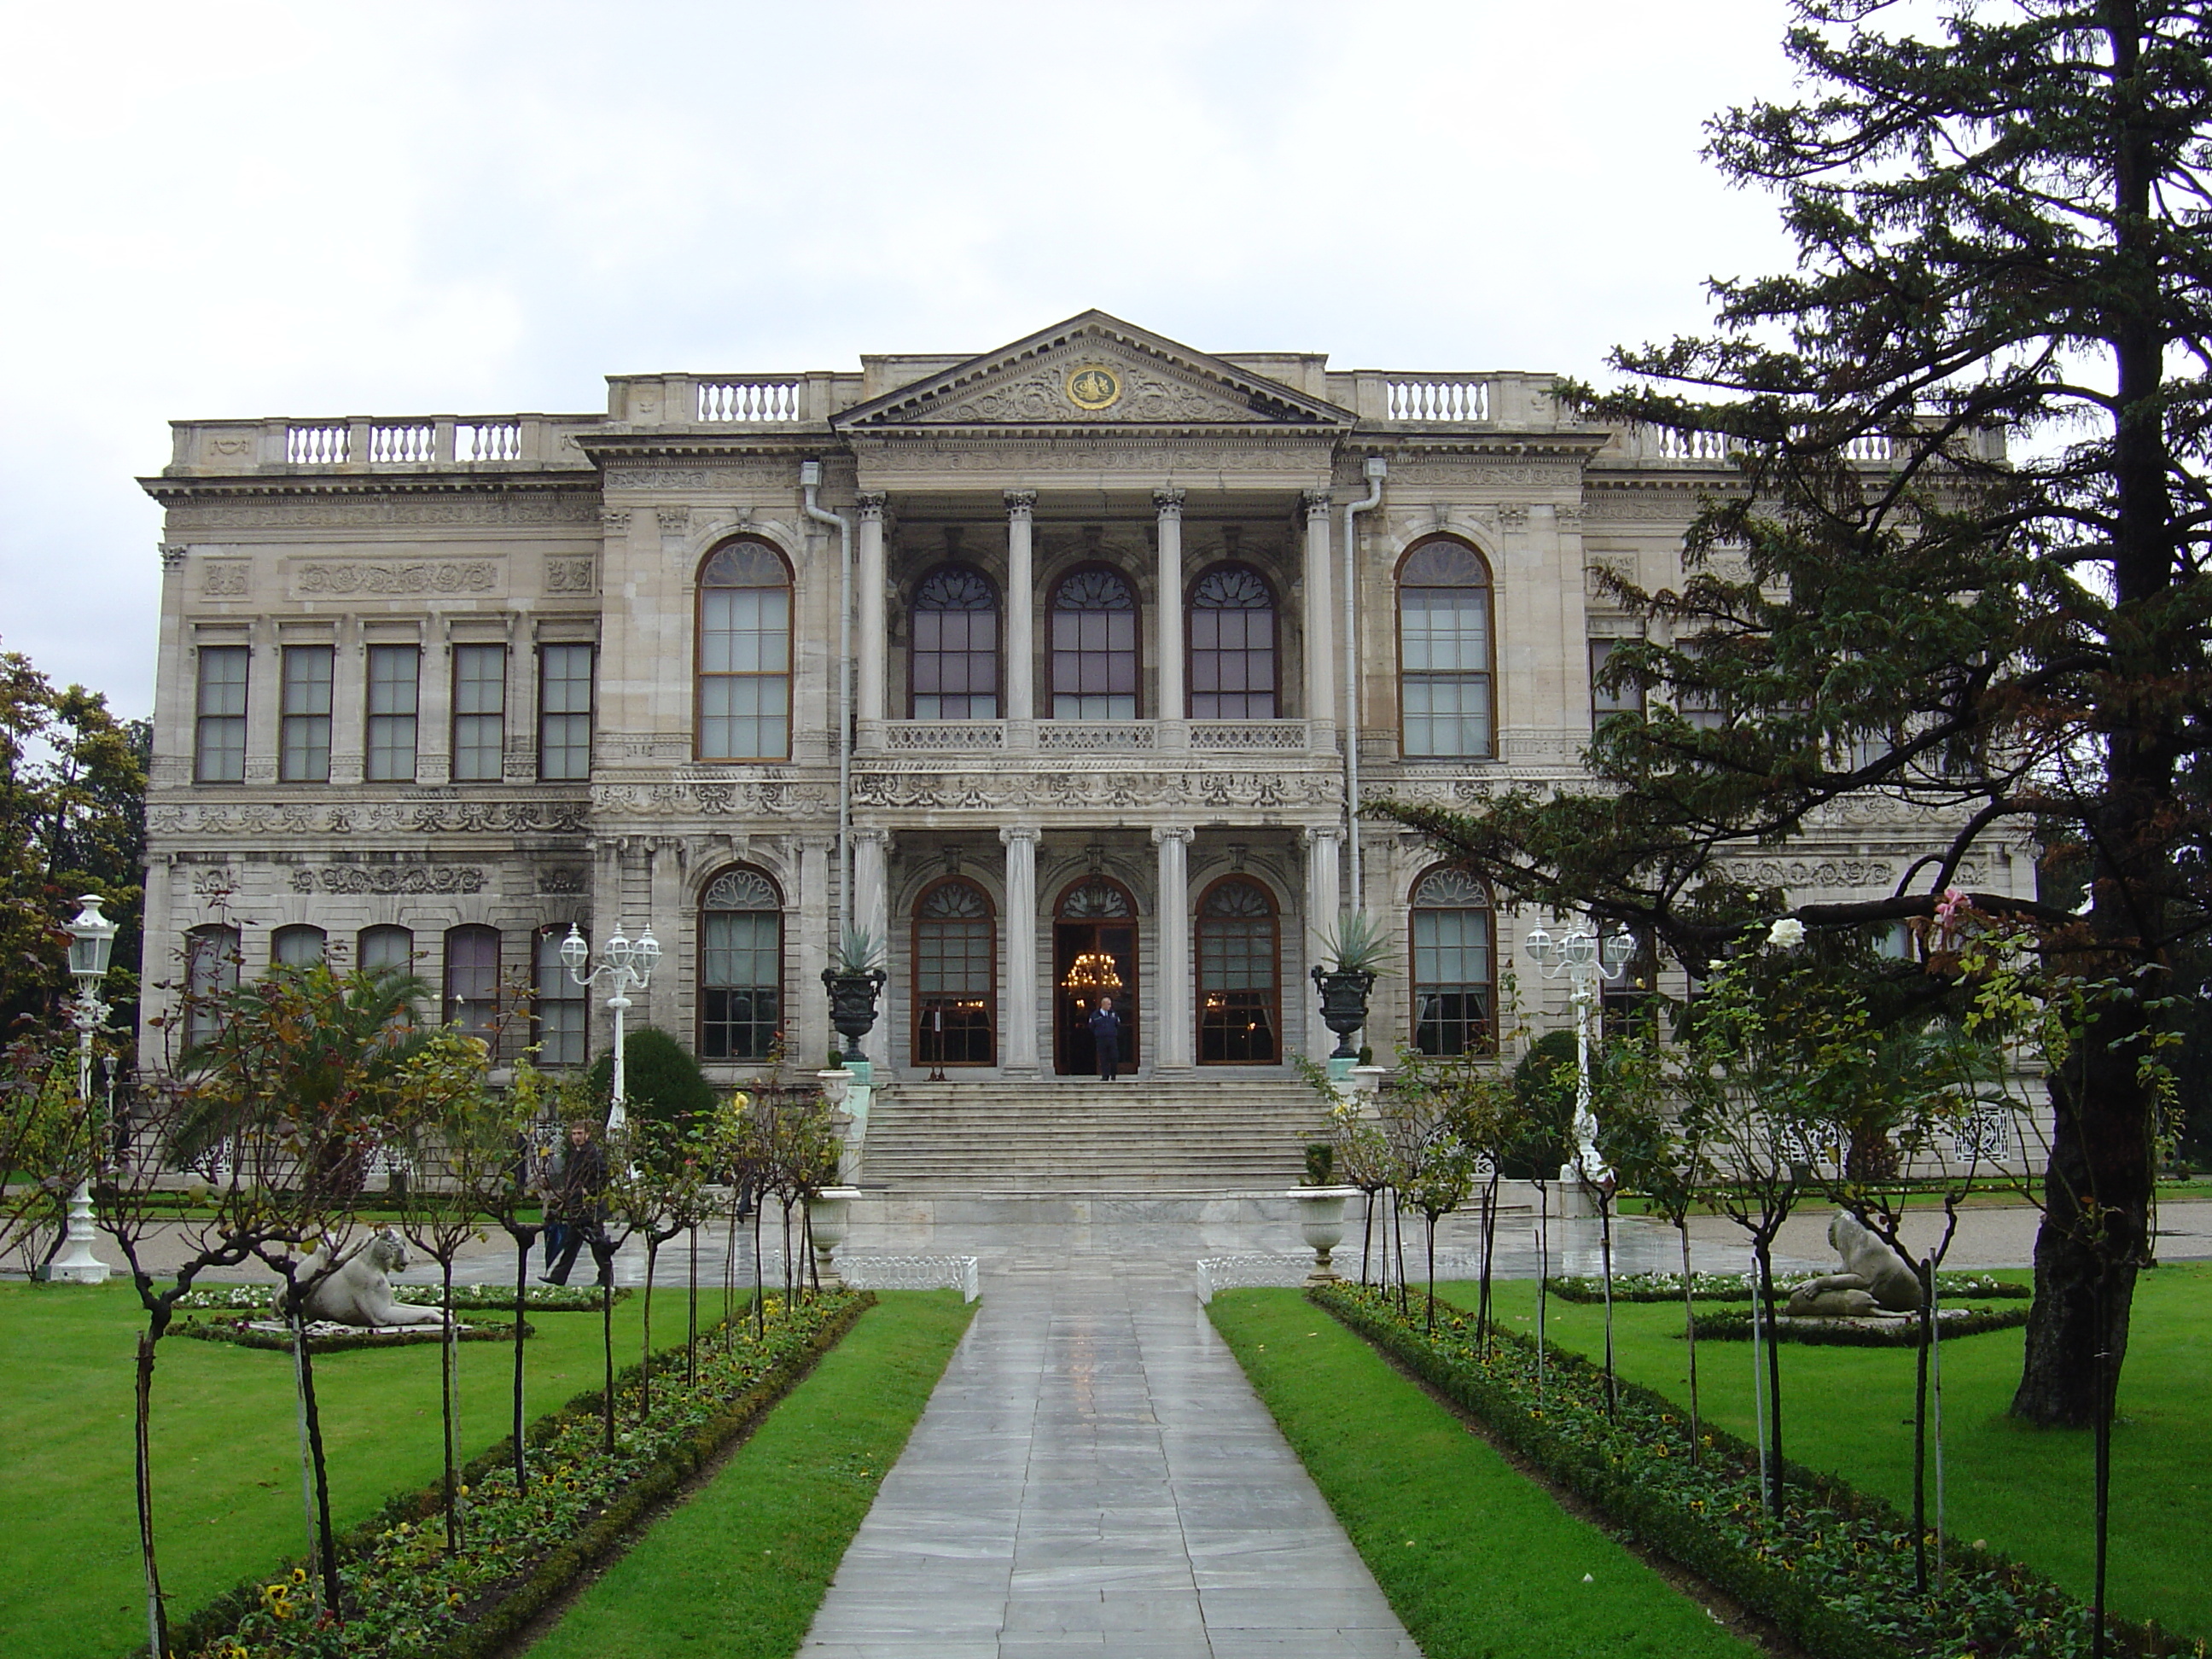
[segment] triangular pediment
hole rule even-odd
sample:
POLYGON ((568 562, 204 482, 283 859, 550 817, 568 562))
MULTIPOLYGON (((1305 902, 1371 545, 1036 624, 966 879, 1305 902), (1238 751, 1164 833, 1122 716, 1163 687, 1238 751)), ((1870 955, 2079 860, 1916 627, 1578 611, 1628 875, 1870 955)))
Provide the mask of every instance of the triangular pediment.
POLYGON ((1330 428, 1351 425, 1355 417, 1347 410, 1093 310, 996 350, 976 356, 844 411, 831 422, 840 430, 860 432, 919 427, 1149 425, 1330 428))

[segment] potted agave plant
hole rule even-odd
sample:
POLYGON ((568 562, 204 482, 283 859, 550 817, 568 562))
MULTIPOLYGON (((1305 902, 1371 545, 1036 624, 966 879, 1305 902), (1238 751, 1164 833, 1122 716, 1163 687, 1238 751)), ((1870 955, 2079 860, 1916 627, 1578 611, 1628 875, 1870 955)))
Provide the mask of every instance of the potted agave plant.
POLYGON ((878 997, 888 977, 881 964, 882 947, 868 930, 848 927, 822 979, 830 994, 832 1024, 846 1040, 845 1063, 865 1060, 860 1043, 876 1022, 878 997))
POLYGON ((1353 912, 1344 916, 1336 929, 1319 934, 1319 961, 1310 974, 1320 992, 1322 1019, 1339 1040, 1331 1060, 1354 1060, 1359 1053, 1351 1039, 1366 1025, 1370 995, 1377 975, 1383 971, 1390 944, 1382 929, 1367 912, 1353 912))

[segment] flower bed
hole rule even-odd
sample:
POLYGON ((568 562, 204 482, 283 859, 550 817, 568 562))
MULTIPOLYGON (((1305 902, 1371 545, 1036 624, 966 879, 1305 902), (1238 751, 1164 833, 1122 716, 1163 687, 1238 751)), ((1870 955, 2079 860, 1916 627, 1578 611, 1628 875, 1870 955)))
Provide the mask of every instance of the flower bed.
MULTIPOLYGON (((1911 1347, 1919 1341, 1920 1320, 1915 1316, 1895 1316, 1880 1320, 1793 1317, 1784 1315, 1774 1322, 1781 1341, 1815 1346, 1911 1347)), ((2027 1323, 2030 1311, 2024 1308, 1939 1309, 1938 1339, 1946 1342, 1995 1330, 2017 1328, 2027 1323)), ((1695 1334, 1700 1340, 1748 1340, 1752 1334, 1753 1310, 1732 1309, 1696 1316, 1695 1334)))
MULTIPOLYGON (((186 1292, 175 1304, 181 1310, 257 1311, 270 1309, 278 1287, 274 1283, 206 1287, 186 1292)), ((600 1309, 600 1292, 596 1285, 555 1285, 540 1284, 527 1287, 525 1305, 532 1312, 595 1312, 600 1309)), ((453 1305, 459 1311, 514 1311, 516 1303, 512 1285, 485 1283, 454 1286, 453 1305)), ((406 1306, 438 1306, 442 1303, 439 1287, 434 1285, 400 1285, 392 1286, 393 1300, 406 1306)), ((635 1293, 630 1288, 617 1288, 613 1299, 618 1304, 635 1293)))
MULTIPOLYGON (((1979 1273, 1939 1273, 1936 1278, 1938 1300, 2031 1298, 2033 1288, 1979 1273)), ((1615 1275, 1612 1298, 1617 1303, 1680 1302, 1683 1296, 1683 1276, 1679 1272, 1615 1275)), ((1690 1276, 1692 1299, 1749 1302, 1755 1297, 1756 1279, 1751 1274, 1698 1273, 1690 1276)), ((1604 1279, 1594 1275, 1561 1275, 1548 1280, 1551 1293, 1568 1302, 1594 1304, 1605 1300, 1604 1279)), ((1777 1294, 1783 1295, 1819 1275, 1798 1273, 1774 1275, 1777 1294)))
POLYGON ((465 1469, 465 1548, 447 1553, 436 1486, 399 1497, 340 1543, 345 1620, 315 1617, 307 1575, 301 1568, 249 1580, 173 1631, 173 1651, 186 1659, 476 1659, 499 1652, 527 1622, 615 1547, 633 1526, 777 1401, 875 1300, 866 1291, 831 1293, 797 1305, 787 1320, 779 1299, 769 1300, 764 1340, 741 1323, 726 1356, 721 1329, 701 1334, 697 1385, 684 1385, 680 1346, 654 1359, 653 1419, 639 1423, 637 1368, 623 1370, 617 1385, 617 1448, 611 1456, 603 1450, 603 1395, 595 1390, 532 1425, 526 1435, 528 1485, 518 1493, 507 1441, 476 1458, 465 1469))
MULTIPOLYGON (((443 1325, 367 1328, 316 1320, 305 1327, 310 1352, 319 1354, 435 1343, 443 1340, 443 1325)), ((272 1321, 235 1319, 179 1321, 171 1334, 256 1349, 290 1352, 293 1340, 289 1331, 272 1321)), ((511 1321, 492 1325, 457 1328, 455 1340, 461 1342, 512 1341, 515 1334, 511 1321)), ((526 1338, 535 1334, 534 1328, 525 1322, 522 1333, 526 1338)))
MULTIPOLYGON (((1905 1655, 2001 1654, 2023 1659, 2076 1659, 2092 1650, 2087 1607, 2022 1564, 1947 1538, 1945 1577, 1938 1592, 1923 1599, 1916 1592, 1911 1523, 1886 1503, 1860 1495, 1843 1481, 1788 1464, 1785 1512, 1776 1518, 1762 1506, 1757 1450, 1732 1435, 1706 1431, 1693 1464, 1685 1414, 1663 1395, 1621 1382, 1617 1418, 1607 1414, 1603 1373, 1581 1356, 1549 1346, 1540 1391, 1534 1340, 1498 1331, 1487 1358, 1477 1351, 1473 1318, 1441 1311, 1433 1336, 1376 1291, 1343 1285, 1318 1288, 1310 1297, 1441 1395, 1480 1419, 1500 1438, 1631 1533, 1777 1623, 1797 1644, 1823 1659, 1899 1659, 1905 1655)), ((2149 1627, 2108 1620, 2109 1652, 2153 1655, 2203 1651, 2149 1627)))

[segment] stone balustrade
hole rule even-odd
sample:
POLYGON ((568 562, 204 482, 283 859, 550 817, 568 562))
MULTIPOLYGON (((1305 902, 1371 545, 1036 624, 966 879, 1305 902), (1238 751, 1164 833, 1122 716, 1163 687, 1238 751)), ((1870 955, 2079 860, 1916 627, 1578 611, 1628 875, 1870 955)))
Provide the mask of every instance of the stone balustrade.
POLYGON ((574 434, 599 423, 596 416, 519 414, 495 416, 439 415, 401 417, 344 417, 176 422, 173 428, 172 477, 284 472, 465 471, 490 467, 590 469, 591 463, 574 441, 574 434))

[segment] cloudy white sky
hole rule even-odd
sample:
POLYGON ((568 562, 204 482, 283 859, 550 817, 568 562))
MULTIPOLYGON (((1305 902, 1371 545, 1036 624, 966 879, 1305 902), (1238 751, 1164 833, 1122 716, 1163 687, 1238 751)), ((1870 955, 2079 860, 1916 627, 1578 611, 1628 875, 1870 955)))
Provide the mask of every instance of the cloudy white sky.
POLYGON ((1699 158, 1702 122, 1725 105, 1787 90, 1782 0, 1585 0, 1572 8, 1496 0, 1090 0, 565 3, 100 5, 3 0, 0 145, 9 253, 0 264, 0 643, 139 714, 149 708, 156 623, 159 516, 132 481, 163 465, 171 417, 595 410, 608 372, 846 368, 864 351, 981 350, 1095 305, 1204 349, 1322 349, 1340 367, 1600 370, 1606 347, 1698 326, 1705 276, 1770 269, 1787 258, 1766 199, 1729 191, 1699 158))

